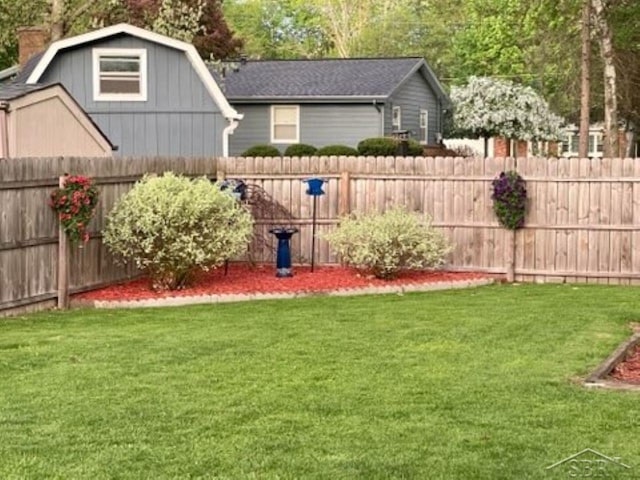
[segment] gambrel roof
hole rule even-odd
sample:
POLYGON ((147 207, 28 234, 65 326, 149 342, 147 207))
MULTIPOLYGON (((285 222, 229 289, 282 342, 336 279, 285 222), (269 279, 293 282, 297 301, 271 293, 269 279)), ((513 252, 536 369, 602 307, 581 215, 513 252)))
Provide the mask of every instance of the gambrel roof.
POLYGON ((230 105, 213 77, 209 72, 204 62, 193 45, 177 40, 140 28, 128 24, 122 23, 94 31, 60 40, 53 43, 44 51, 30 58, 21 70, 14 82, 33 84, 38 83, 49 65, 60 51, 76 47, 116 35, 125 34, 179 50, 183 51, 207 90, 222 112, 223 116, 229 119, 238 119, 242 117, 230 105))

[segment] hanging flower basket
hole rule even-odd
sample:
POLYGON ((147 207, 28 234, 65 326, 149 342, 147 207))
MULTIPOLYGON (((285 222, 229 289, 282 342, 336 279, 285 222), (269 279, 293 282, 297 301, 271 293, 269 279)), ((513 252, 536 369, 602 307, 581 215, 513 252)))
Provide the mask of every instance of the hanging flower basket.
POLYGON ((50 198, 48 203, 56 213, 64 231, 72 243, 77 243, 81 241, 86 243, 89 239, 89 234, 87 227, 89 221, 93 218, 98 200, 98 191, 90 178, 79 175, 67 176, 64 182, 64 186, 51 192, 50 198))
POLYGON ((506 172, 501 172, 499 176, 493 180, 492 185, 493 190, 492 195, 494 211, 501 225, 510 230, 514 230, 524 227, 525 219, 527 196, 527 192, 524 179, 515 171, 508 171, 506 172))

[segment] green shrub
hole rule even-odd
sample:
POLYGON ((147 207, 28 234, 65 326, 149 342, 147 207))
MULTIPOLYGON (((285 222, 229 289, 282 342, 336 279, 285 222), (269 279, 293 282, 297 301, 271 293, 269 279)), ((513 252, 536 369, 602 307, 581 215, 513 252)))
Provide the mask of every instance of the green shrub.
POLYGON ((358 155, 357 150, 351 147, 344 145, 328 145, 320 148, 316 153, 319 156, 354 156, 358 155))
POLYGON ((414 157, 423 155, 423 145, 418 142, 417 140, 413 139, 409 139, 408 142, 408 147, 407 156, 412 156, 414 157))
MULTIPOLYGON (((367 156, 396 156, 401 154, 400 140, 390 137, 375 137, 362 140, 358 145, 358 151, 360 155, 367 156)), ((421 156, 423 153, 423 147, 416 139, 408 139, 407 156, 421 156)))
POLYGON ((227 259, 243 252, 246 248, 252 232, 253 221, 250 213, 229 194, 220 190, 218 185, 212 183, 205 177, 192 180, 169 172, 161 176, 145 176, 127 193, 121 197, 107 217, 106 226, 103 232, 106 245, 126 263, 130 261, 150 276, 152 289, 176 289, 184 287, 192 278, 194 272, 219 266, 227 259))
POLYGON ((357 148, 359 154, 365 156, 396 156, 397 143, 392 137, 376 137, 365 139, 359 142, 357 148))
POLYGON ((241 156, 246 157, 274 157, 281 156, 280 151, 275 147, 271 145, 255 145, 244 151, 241 156))
POLYGON ((391 279, 402 269, 412 269, 433 268, 441 265, 450 249, 443 234, 430 226, 430 219, 426 215, 423 223, 417 214, 408 212, 403 207, 395 207, 383 213, 361 214, 343 218, 339 226, 332 232, 324 236, 336 254, 348 265, 371 272, 378 278, 391 279))
POLYGON ((287 147, 284 153, 285 156, 295 156, 299 157, 304 156, 311 156, 316 154, 317 148, 311 145, 305 144, 292 144, 287 147))

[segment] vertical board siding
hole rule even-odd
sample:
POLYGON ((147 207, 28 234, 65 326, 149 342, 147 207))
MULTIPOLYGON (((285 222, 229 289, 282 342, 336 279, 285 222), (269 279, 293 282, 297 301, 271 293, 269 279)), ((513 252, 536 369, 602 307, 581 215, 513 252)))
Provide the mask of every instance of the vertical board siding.
MULTIPOLYGON (((220 159, 219 168, 229 177, 242 178, 265 189, 267 194, 289 211, 290 218, 285 221, 265 216, 256 219, 263 235, 270 225, 292 225, 301 229, 292 242, 294 258, 306 261, 310 259, 311 198, 304 194, 302 179, 315 174, 327 179, 326 194, 319 198, 319 231, 327 231, 339 223, 338 206, 347 205, 350 212, 382 211, 397 203, 430 216, 435 227, 441 229, 454 246, 448 261, 448 268, 506 273, 510 235, 496 222, 491 195, 491 182, 501 171, 515 169, 526 179, 528 194, 527 225, 516 233, 515 272, 517 281, 538 281, 631 284, 640 284, 640 159, 498 158, 394 158, 388 157, 312 158, 263 158, 240 162, 233 159, 220 159), (349 173, 346 199, 340 186, 345 171, 349 173)), ((259 245, 254 242, 252 254, 253 259, 269 261, 273 258, 273 241, 266 237, 259 245)), ((319 261, 338 262, 325 241, 322 237, 317 241, 319 261)))
POLYGON ((339 262, 321 235, 338 225, 341 212, 379 212, 399 203, 416 212, 427 214, 435 227, 442 230, 454 246, 446 265, 452 269, 505 273, 510 245, 508 233, 496 222, 491 197, 491 182, 502 170, 515 169, 527 180, 528 200, 527 226, 516 233, 515 274, 517 281, 581 282, 586 283, 640 284, 640 159, 571 159, 521 158, 517 159, 352 157, 254 158, 119 157, 107 158, 0 159, 0 310, 56 297, 57 222, 46 202, 50 191, 56 186, 58 176, 67 172, 95 177, 101 196, 89 243, 72 251, 71 289, 76 291, 128 278, 136 273, 131 267, 118 266, 101 242, 100 232, 107 214, 118 198, 131 188, 136 178, 145 173, 171 171, 191 175, 223 176, 243 179, 264 198, 260 207, 252 206, 256 221, 255 236, 246 259, 256 262, 273 261, 275 244, 268 230, 274 226, 294 226, 300 230, 292 240, 293 261, 306 264, 311 260, 312 200, 305 192, 304 178, 318 175, 326 180, 325 195, 318 198, 318 233, 316 262, 327 264, 339 262))
POLYGON ((57 291, 58 226, 54 213, 47 204, 49 194, 58 185, 58 177, 66 173, 83 174, 95 178, 100 194, 96 215, 89 226, 93 236, 87 244, 71 247, 70 287, 73 292, 129 278, 137 273, 132 266, 124 266, 117 264, 102 242, 100 233, 107 214, 119 198, 132 187, 138 177, 146 173, 160 173, 168 171, 190 175, 205 175, 216 177, 216 159, 212 157, 135 158, 109 157, 105 158, 48 158, 0 159, 0 313, 6 309, 55 298, 57 291))
POLYGON ((116 155, 127 156, 135 155, 154 156, 180 155, 185 156, 222 155, 222 133, 227 123, 199 77, 184 52, 124 34, 58 53, 42 77, 41 82, 46 83, 61 82, 118 149, 116 155), (92 54, 92 48, 144 48, 147 52, 147 101, 94 101, 92 54))

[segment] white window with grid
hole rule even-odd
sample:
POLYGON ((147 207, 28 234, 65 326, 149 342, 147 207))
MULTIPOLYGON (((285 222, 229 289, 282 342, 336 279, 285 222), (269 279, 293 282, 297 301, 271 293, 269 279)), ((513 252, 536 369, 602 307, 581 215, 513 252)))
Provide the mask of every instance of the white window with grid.
POLYGON ((147 59, 146 50, 142 49, 93 49, 93 69, 94 101, 147 101, 147 59))

